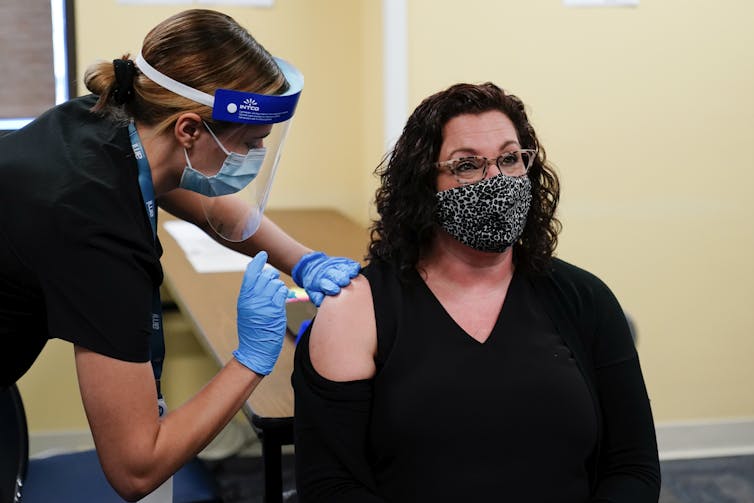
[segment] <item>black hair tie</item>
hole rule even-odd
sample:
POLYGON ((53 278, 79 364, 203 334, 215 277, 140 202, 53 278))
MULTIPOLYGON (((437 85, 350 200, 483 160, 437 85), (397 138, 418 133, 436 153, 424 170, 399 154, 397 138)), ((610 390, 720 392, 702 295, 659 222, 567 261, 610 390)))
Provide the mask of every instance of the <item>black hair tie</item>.
POLYGON ((121 105, 130 100, 134 94, 133 82, 135 77, 136 71, 133 60, 115 59, 113 62, 115 76, 116 86, 113 92, 113 98, 116 104, 121 105))

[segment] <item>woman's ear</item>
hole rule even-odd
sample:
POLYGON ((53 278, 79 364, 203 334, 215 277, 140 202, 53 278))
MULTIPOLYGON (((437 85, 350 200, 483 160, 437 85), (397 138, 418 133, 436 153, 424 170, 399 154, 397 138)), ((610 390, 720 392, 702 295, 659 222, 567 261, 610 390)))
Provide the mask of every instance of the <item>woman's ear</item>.
POLYGON ((202 122, 201 118, 197 113, 189 112, 180 115, 176 122, 174 129, 174 133, 177 141, 180 143, 183 148, 190 149, 201 133, 199 132, 202 122))

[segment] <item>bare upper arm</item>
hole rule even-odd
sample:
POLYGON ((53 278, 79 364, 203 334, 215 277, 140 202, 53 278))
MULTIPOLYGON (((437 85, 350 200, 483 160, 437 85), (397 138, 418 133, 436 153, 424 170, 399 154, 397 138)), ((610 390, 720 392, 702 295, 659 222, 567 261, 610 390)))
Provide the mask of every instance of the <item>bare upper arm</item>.
POLYGON ((99 354, 79 346, 74 346, 78 380, 83 403, 95 440, 99 446, 103 444, 107 447, 117 444, 118 449, 128 449, 121 442, 133 447, 135 434, 150 429, 156 430, 157 422, 156 394, 152 369, 149 363, 135 363, 123 361, 99 354))
POLYGON ((325 297, 312 326, 310 341, 310 357, 315 370, 322 376, 330 380, 340 382, 372 378, 376 370, 374 360, 377 348, 376 325, 371 290, 367 279, 360 274, 346 287, 342 288, 339 295, 325 297))
POLYGON ((151 451, 159 428, 154 380, 150 363, 126 362, 96 353, 75 345, 75 357, 79 384, 82 400, 101 462, 109 480, 118 488, 129 475, 141 472, 140 466, 149 458, 143 454, 151 451))

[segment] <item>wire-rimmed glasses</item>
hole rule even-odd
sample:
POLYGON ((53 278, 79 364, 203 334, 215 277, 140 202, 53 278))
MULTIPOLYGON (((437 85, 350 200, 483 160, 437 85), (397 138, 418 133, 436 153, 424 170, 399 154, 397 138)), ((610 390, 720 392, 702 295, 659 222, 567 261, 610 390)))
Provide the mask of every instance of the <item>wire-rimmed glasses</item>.
POLYGON ((468 156, 449 160, 436 163, 436 167, 452 174, 460 184, 464 185, 478 182, 485 178, 489 165, 494 163, 502 175, 517 177, 525 175, 532 165, 537 153, 535 149, 521 149, 502 153, 496 158, 491 159, 481 156, 468 156))

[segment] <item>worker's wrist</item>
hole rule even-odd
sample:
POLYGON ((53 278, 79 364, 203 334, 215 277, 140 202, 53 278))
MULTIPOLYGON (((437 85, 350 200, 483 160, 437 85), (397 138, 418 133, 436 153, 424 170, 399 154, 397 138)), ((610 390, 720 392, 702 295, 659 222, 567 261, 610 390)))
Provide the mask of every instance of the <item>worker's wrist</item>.
POLYGON ((237 349, 232 354, 236 361, 249 370, 255 373, 261 378, 267 375, 272 371, 275 362, 270 363, 254 357, 255 356, 245 354, 237 349))
POLYGON ((317 251, 310 251, 301 257, 292 269, 291 276, 295 283, 301 288, 305 288, 307 287, 303 284, 305 271, 306 267, 313 261, 320 260, 326 256, 323 252, 317 251))

